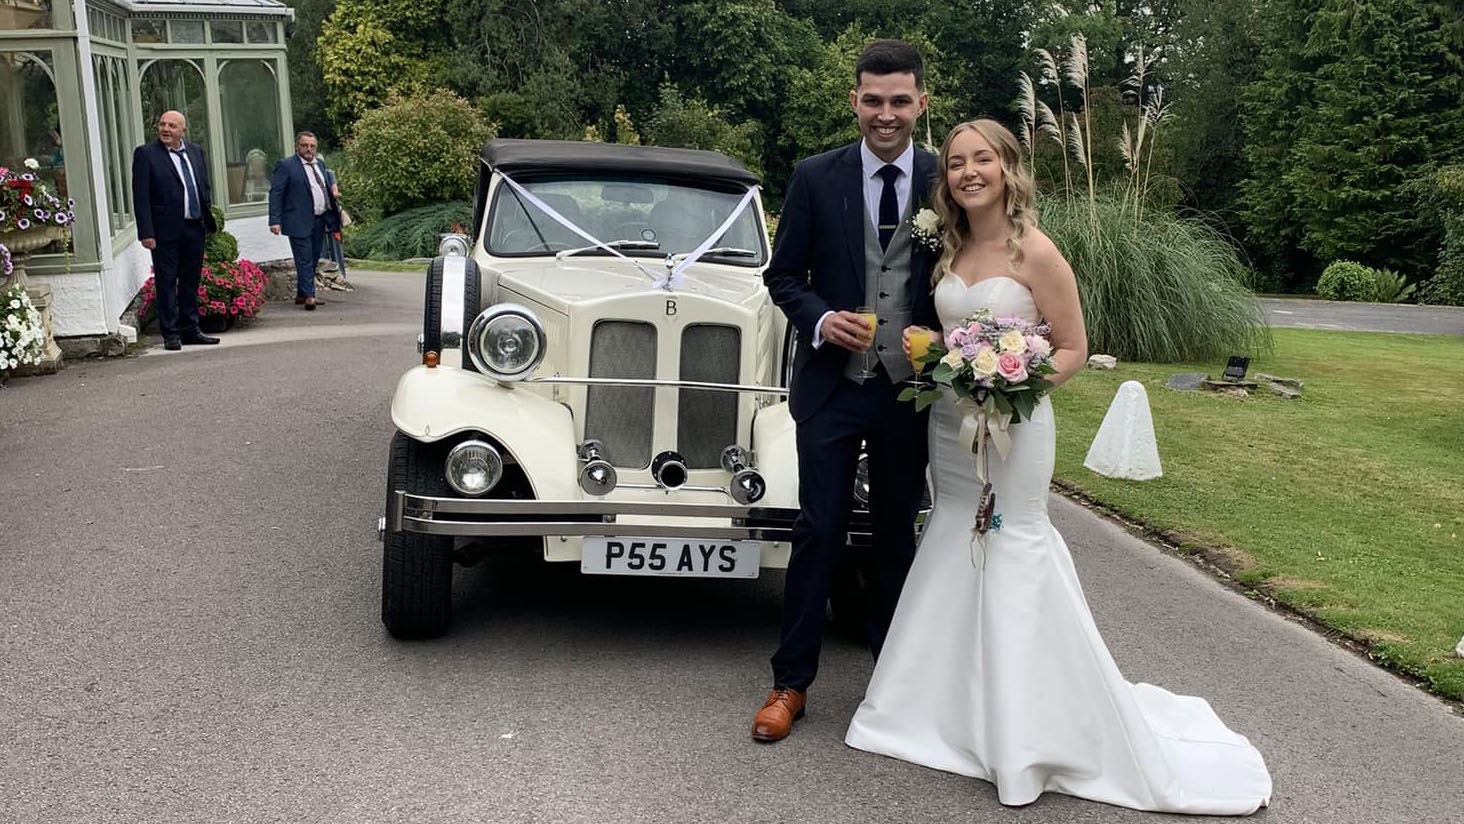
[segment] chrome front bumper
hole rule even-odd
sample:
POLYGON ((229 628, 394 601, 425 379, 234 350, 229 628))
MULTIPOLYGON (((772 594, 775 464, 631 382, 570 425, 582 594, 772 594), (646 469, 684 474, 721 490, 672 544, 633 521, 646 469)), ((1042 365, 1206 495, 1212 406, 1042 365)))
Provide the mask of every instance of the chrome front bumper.
MULTIPOLYGON (((750 506, 603 500, 554 501, 446 498, 415 495, 399 489, 390 496, 387 514, 380 522, 381 533, 413 532, 437 535, 476 537, 509 536, 583 536, 790 541, 798 509, 750 506), (621 516, 637 518, 631 522, 620 521, 621 516), (656 517, 656 523, 646 523, 645 517, 656 517)), ((851 545, 866 546, 873 542, 868 512, 856 509, 851 515, 847 539, 851 545)), ((916 522, 917 533, 923 528, 926 512, 921 513, 916 522)))

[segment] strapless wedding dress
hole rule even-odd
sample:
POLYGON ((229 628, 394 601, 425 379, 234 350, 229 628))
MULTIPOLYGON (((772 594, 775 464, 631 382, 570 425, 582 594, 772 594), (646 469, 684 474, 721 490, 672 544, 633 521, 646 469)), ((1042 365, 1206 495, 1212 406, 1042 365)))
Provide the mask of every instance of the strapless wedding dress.
MULTIPOLYGON (((969 541, 980 487, 970 452, 958 444, 959 418, 948 397, 933 406, 929 439, 934 506, 868 690, 846 734, 849 746, 994 783, 1002 804, 1024 805, 1048 790, 1141 810, 1202 814, 1249 814, 1268 803, 1273 785, 1260 753, 1242 736, 1228 729, 1203 698, 1176 695, 1153 685, 1125 681, 1093 622, 1067 546, 1048 518, 1047 505, 1055 451, 1055 425, 1049 400, 1039 402, 1031 419, 1010 428, 1013 446, 1005 460, 989 448, 989 478, 994 487, 1001 528, 986 535, 983 568, 974 566, 969 541)), ((948 274, 936 288, 935 305, 947 331, 980 308, 1037 322, 1038 312, 1029 290, 1009 277, 988 278, 969 286, 948 274)))

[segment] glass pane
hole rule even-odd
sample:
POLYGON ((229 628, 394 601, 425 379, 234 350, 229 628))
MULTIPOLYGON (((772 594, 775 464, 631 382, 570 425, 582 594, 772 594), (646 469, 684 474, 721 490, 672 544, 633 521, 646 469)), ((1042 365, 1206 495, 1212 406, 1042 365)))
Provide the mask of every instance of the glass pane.
POLYGON ((272 22, 248 22, 247 27, 247 37, 249 43, 277 43, 277 31, 276 24, 272 22))
POLYGON ((126 107, 130 105, 131 97, 127 92, 125 66, 121 59, 107 56, 95 56, 94 60, 98 87, 98 105, 101 122, 101 140, 108 207, 112 220, 113 237, 132 223, 130 194, 128 188, 128 176, 132 141, 123 125, 127 122, 128 115, 126 107))
MULTIPOLYGON (((34 174, 38 194, 52 194, 61 198, 68 197, 65 160, 60 131, 57 94, 47 69, 52 63, 49 51, 23 52, 0 53, 0 138, 0 165, 20 174, 34 174)), ((6 228, 18 227, 17 221, 24 219, 28 224, 42 218, 8 207, 0 225, 6 228)))
POLYGON ((186 140, 208 147, 208 128, 204 82, 200 69, 190 61, 178 59, 157 60, 146 67, 142 73, 140 95, 143 117, 143 133, 147 139, 156 139, 156 126, 161 114, 172 109, 185 114, 187 129, 185 135, 186 140))
POLYGON ((0 0, 0 30, 15 30, 52 28, 52 0, 0 0))
POLYGON ((280 103, 275 77, 268 60, 231 60, 221 68, 219 85, 223 118, 228 203, 262 202, 267 200, 272 167, 282 157, 280 103))
POLYGON ((132 21, 132 41, 138 43, 166 43, 166 32, 165 21, 157 19, 138 19, 132 21))
POLYGON ((173 20, 168 23, 171 30, 169 42, 184 44, 204 44, 204 26, 203 21, 193 20, 173 20))
POLYGON ((213 21, 210 25, 212 43, 243 43, 242 23, 238 21, 213 21))

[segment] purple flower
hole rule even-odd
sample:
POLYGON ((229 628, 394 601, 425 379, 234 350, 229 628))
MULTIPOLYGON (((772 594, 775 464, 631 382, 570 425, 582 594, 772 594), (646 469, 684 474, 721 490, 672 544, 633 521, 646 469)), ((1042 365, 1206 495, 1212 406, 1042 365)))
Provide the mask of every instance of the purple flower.
POLYGON ((37 177, 31 173, 25 173, 20 176, 20 180, 29 181, 34 181, 37 177))
POLYGON ((33 198, 30 194, 25 194, 22 199, 25 206, 31 207, 35 205, 33 198))
POLYGON ((57 212, 54 219, 57 225, 64 226, 68 224, 71 219, 69 214, 65 212, 57 212))
POLYGON ((67 205, 68 209, 75 209, 76 204, 73 198, 67 197, 67 205))
POLYGON ((21 217, 17 220, 16 224, 16 228, 20 230, 27 230, 30 226, 30 221, 26 218, 21 217))
POLYGON ((968 361, 974 359, 980 350, 980 348, 977 344, 971 343, 966 343, 960 347, 961 356, 968 361))
POLYGON ((33 210, 34 217, 39 221, 43 222, 49 219, 49 212, 39 208, 33 210))
POLYGON ((0 210, 0 223, 4 222, 6 218, 6 213, 2 210, 0 210))

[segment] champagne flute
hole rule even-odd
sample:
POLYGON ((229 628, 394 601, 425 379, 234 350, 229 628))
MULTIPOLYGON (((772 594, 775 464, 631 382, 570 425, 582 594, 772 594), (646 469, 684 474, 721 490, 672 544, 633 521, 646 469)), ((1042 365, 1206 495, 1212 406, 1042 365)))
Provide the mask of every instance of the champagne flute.
POLYGON ((863 305, 856 308, 855 313, 859 315, 870 327, 869 347, 862 352, 863 368, 859 375, 862 380, 876 377, 876 373, 872 371, 870 360, 870 350, 873 346, 874 337, 877 326, 877 316, 875 306, 863 305))
POLYGON ((926 356, 933 341, 933 335, 930 330, 922 328, 913 328, 908 332, 909 360, 918 376, 927 365, 918 360, 926 356))

